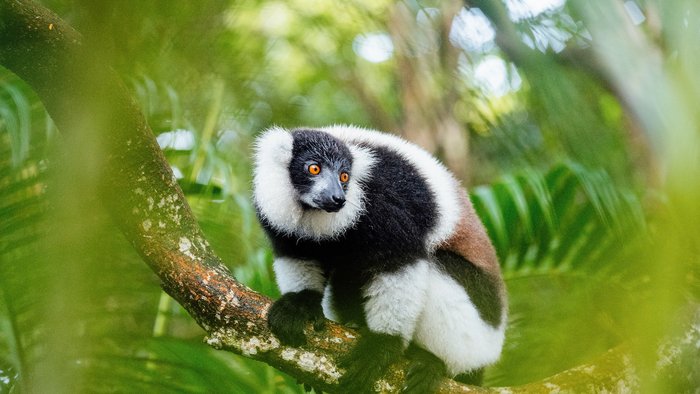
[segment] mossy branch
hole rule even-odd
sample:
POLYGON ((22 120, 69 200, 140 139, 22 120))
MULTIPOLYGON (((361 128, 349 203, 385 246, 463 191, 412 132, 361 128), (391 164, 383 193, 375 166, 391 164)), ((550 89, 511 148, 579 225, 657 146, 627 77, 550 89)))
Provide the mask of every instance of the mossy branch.
MULTIPOLYGON (((59 128, 76 141, 91 141, 100 158, 99 165, 85 172, 97 177, 102 198, 126 237, 160 279, 164 290, 181 304, 209 335, 207 341, 210 345, 262 361, 316 387, 333 392, 343 371, 337 368, 335 361, 352 347, 358 337, 355 332, 329 321, 324 332, 310 334, 308 346, 293 348, 281 345, 267 328, 266 315, 271 301, 237 281, 210 248, 142 113, 124 85, 94 49, 85 44, 80 35, 53 13, 30 0, 3 0, 0 4, 0 64, 15 73, 34 89, 59 128)), ((575 368, 540 382, 509 388, 509 392, 532 392, 556 386, 574 390, 581 388, 612 389, 629 380, 623 352, 618 350, 604 356, 596 366, 575 368)), ((405 359, 394 366, 378 387, 385 391, 396 391, 402 387, 406 363, 405 359)), ((445 379, 440 392, 491 392, 500 390, 469 387, 445 379)))

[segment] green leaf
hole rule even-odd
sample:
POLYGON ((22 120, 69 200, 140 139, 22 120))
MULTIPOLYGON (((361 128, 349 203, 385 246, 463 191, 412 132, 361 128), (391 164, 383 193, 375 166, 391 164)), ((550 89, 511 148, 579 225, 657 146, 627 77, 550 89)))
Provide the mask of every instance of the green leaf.
MULTIPOLYGON (((612 180, 602 170, 590 170, 577 163, 569 162, 556 166, 544 174, 531 169, 504 178, 488 186, 482 186, 474 189, 472 195, 474 204, 495 244, 506 275, 518 275, 537 272, 577 270, 586 270, 598 265, 594 259, 607 259, 612 262, 615 256, 602 256, 597 251, 606 245, 615 242, 623 245, 645 231, 645 220, 639 199, 627 190, 618 190, 612 180)), ((611 252, 622 253, 622 246, 617 251, 606 249, 611 252)))

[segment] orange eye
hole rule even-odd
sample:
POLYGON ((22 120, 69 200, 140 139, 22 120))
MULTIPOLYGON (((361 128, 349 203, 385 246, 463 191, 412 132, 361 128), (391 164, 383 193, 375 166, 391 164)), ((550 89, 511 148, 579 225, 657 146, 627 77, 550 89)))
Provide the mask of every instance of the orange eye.
POLYGON ((308 168, 308 172, 313 175, 317 175, 321 172, 321 168, 319 165, 315 164, 311 164, 308 168))
POLYGON ((349 181, 349 174, 345 172, 342 172, 339 177, 341 182, 345 183, 349 181))

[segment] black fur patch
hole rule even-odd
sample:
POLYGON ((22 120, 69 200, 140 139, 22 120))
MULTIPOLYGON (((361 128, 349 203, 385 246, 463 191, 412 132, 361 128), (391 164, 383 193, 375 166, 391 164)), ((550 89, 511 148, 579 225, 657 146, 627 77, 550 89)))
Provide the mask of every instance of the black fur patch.
MULTIPOLYGON (((437 209, 435 199, 426 182, 414 167, 402 157, 388 148, 370 148, 377 159, 370 178, 364 186, 366 201, 366 212, 350 235, 354 237, 373 254, 372 259, 375 264, 386 260, 390 261, 397 256, 405 257, 410 256, 413 260, 426 256, 425 243, 428 233, 436 224, 437 209)), ((404 265, 390 267, 393 270, 404 265)))
POLYGON ((435 255, 435 260, 441 270, 456 280, 466 289, 467 293, 477 309, 481 318, 491 326, 496 327, 500 325, 502 317, 503 302, 500 297, 497 285, 494 279, 471 263, 460 256, 452 252, 443 250, 438 250, 435 255))

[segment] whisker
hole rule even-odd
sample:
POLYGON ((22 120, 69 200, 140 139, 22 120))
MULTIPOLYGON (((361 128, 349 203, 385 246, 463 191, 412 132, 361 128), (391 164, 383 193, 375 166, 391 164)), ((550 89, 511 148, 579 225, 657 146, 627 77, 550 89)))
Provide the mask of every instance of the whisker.
POLYGON ((363 208, 359 205, 349 200, 346 200, 346 203, 351 205, 359 209, 361 209, 363 208))

